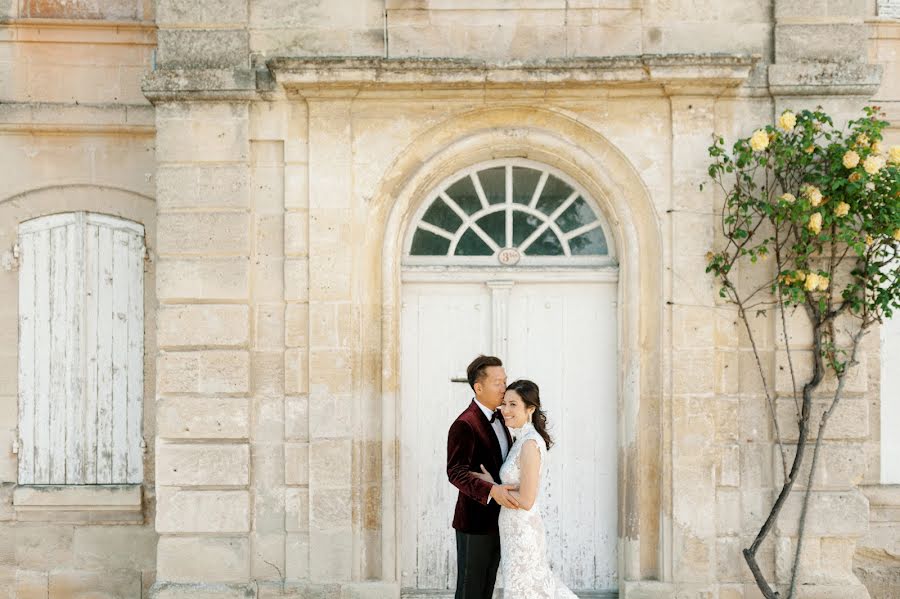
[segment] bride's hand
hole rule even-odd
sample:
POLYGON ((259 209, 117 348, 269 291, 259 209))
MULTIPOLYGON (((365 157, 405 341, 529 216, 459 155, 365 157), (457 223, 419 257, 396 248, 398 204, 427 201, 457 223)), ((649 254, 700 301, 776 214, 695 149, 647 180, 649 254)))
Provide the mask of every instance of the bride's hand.
POLYGON ((480 465, 481 469, 481 472, 469 472, 474 476, 486 482, 492 483, 492 484, 496 482, 491 475, 485 468, 483 465, 480 465))

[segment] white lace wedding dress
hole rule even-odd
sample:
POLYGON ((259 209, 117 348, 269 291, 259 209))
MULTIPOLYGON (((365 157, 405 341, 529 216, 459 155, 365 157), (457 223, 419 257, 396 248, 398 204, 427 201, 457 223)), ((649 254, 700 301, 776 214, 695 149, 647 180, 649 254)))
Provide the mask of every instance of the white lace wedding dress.
MULTIPOLYGON (((542 495, 539 482, 539 488, 534 504, 530 510, 501 508, 499 526, 501 546, 501 567, 504 589, 503 599, 578 599, 552 572, 547 561, 545 529, 540 512, 540 500, 542 495)), ((519 459, 523 445, 529 442, 535 442, 540 451, 541 462, 540 478, 543 482, 545 472, 546 444, 532 424, 528 423, 521 429, 509 429, 516 438, 500 471, 500 477, 503 484, 519 484, 521 476, 519 459)))

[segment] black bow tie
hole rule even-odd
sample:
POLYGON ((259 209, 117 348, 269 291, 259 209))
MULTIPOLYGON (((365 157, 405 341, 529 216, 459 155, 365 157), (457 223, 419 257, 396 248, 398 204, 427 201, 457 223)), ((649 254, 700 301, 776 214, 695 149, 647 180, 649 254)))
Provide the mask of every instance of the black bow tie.
POLYGON ((492 413, 490 420, 491 424, 492 423, 501 416, 499 410, 497 410, 492 413))

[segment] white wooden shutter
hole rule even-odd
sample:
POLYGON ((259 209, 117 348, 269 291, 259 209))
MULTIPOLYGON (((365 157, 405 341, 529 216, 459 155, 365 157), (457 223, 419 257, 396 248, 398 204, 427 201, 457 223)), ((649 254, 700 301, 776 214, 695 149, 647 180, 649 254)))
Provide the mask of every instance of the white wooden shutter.
POLYGON ((51 215, 24 222, 19 227, 20 262, 19 277, 19 484, 103 484, 140 483, 142 478, 141 424, 143 387, 143 227, 136 223, 109 216, 81 212, 51 215))

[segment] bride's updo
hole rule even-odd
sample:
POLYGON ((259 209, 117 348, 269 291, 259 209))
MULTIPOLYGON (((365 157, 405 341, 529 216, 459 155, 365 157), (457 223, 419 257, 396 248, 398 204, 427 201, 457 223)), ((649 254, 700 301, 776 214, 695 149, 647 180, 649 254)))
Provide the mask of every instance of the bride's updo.
POLYGON ((524 379, 520 379, 508 384, 507 391, 511 390, 516 392, 527 406, 535 408, 532 417, 532 423, 535 429, 545 441, 548 450, 552 447, 553 442, 547 430, 547 420, 546 413, 542 410, 538 385, 532 381, 524 379))

